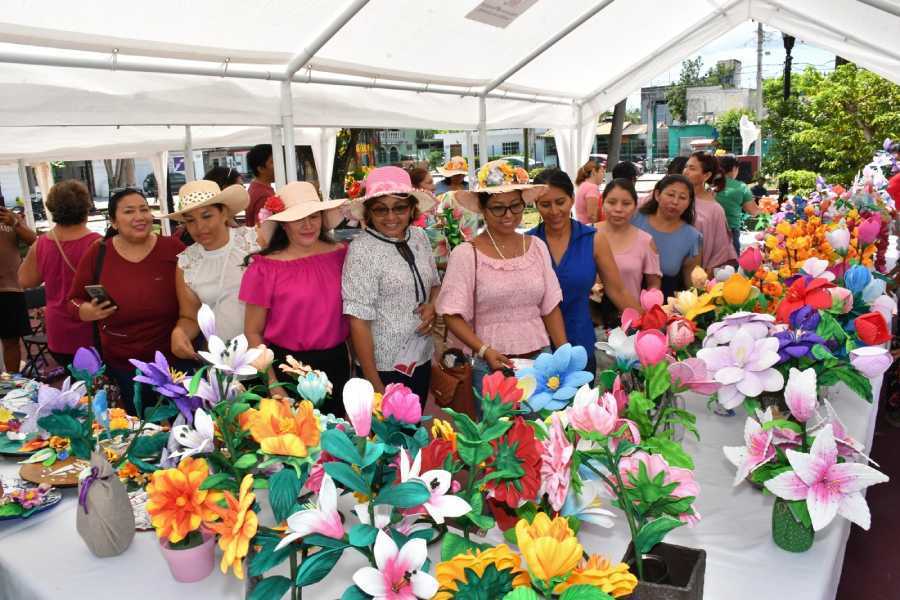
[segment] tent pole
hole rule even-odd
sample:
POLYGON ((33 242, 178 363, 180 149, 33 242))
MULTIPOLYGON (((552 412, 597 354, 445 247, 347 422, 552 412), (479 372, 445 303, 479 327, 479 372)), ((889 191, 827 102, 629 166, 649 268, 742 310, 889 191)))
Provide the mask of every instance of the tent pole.
POLYGON ((296 150, 294 140, 293 105, 292 99, 291 84, 288 80, 281 83, 281 108, 282 130, 283 142, 285 150, 285 164, 286 182, 289 183, 297 181, 297 169, 296 150))
POLYGON ((18 173, 22 196, 26 222, 30 229, 35 230, 35 222, 31 198, 30 187, 28 181, 25 164, 23 159, 17 159, 18 173))
POLYGON ((576 166, 580 166, 582 164, 579 158, 579 154, 582 148, 583 142, 582 126, 583 112, 582 104, 578 104, 577 107, 576 134, 574 138, 576 141, 576 147, 573 153, 573 158, 576 166))
POLYGON ((280 126, 271 126, 273 158, 276 187, 283 187, 286 183, 286 177, 284 155, 284 149, 282 139, 280 126))
POLYGON ((479 158, 480 167, 486 165, 489 157, 488 148, 486 118, 486 98, 482 95, 479 99, 479 119, 478 128, 479 158))
POLYGON ((193 146, 191 126, 186 124, 185 129, 184 158, 184 163, 186 182, 196 181, 197 177, 193 157, 193 146))
POLYGON ((859 0, 861 3, 881 11, 886 12, 896 17, 900 18, 900 8, 886 0, 859 0))
POLYGON ((468 130, 465 133, 465 141, 467 150, 466 155, 468 170, 467 176, 468 178, 470 188, 474 188, 475 166, 475 160, 476 156, 474 150, 474 142, 475 138, 472 131, 468 130))
POLYGON ((354 0, 350 5, 346 7, 336 19, 331 23, 306 47, 289 62, 286 69, 286 74, 288 78, 292 77, 296 72, 306 65, 307 62, 347 23, 367 4, 369 0, 354 0))

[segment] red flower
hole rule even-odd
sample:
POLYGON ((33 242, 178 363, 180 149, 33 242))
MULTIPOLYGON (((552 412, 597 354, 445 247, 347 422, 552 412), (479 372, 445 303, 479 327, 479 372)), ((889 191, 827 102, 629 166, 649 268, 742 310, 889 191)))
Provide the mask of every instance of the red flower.
POLYGON ((883 343, 889 341, 891 337, 887 324, 883 316, 877 312, 871 312, 858 316, 854 321, 855 328, 859 339, 867 345, 874 345, 883 343))
POLYGON ((633 328, 645 331, 654 329, 658 330, 664 328, 669 320, 669 318, 660 305, 656 304, 642 314, 632 308, 627 308, 623 311, 621 319, 622 327, 626 332, 633 328))
POLYGON ((514 528, 521 517, 514 511, 504 504, 498 502, 492 498, 488 498, 485 502, 496 522, 501 531, 505 531, 514 528))
POLYGON ((282 199, 278 195, 273 195, 267 199, 264 205, 264 208, 273 214, 281 212, 285 209, 285 205, 282 199))
POLYGON ((501 371, 496 371, 484 377, 482 381, 482 398, 499 398, 503 403, 513 404, 516 408, 523 397, 523 390, 517 387, 518 380, 514 377, 505 377, 501 371))
POLYGON ((826 280, 819 278, 813 279, 807 283, 804 277, 800 277, 788 288, 785 296, 777 308, 776 315, 778 321, 787 323, 791 314, 796 310, 806 305, 819 309, 829 309, 832 304, 832 298, 827 289, 835 286, 826 280))
POLYGON ((350 199, 354 199, 360 195, 362 190, 361 186, 359 182, 354 180, 353 183, 348 186, 346 190, 347 197, 350 199))
POLYGON ((518 507, 522 500, 532 500, 536 498, 541 480, 540 476, 542 445, 536 438, 532 429, 521 416, 515 418, 513 425, 504 436, 492 442, 495 452, 488 460, 486 475, 498 471, 504 471, 509 475, 491 480, 485 484, 486 489, 493 491, 494 498, 499 502, 504 502, 512 508, 518 507))
POLYGON ((424 473, 430 470, 439 469, 443 469, 443 467, 446 457, 451 455, 453 450, 453 445, 450 440, 442 439, 434 439, 425 447, 421 451, 421 467, 420 471, 424 473))

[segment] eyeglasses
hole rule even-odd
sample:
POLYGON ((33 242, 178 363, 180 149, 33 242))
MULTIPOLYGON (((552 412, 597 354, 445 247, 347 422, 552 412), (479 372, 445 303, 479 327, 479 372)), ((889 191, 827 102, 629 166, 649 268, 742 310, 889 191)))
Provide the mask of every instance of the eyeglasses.
POLYGON ((392 207, 381 205, 373 207, 370 210, 373 215, 379 218, 384 218, 390 213, 398 216, 402 216, 408 213, 411 208, 411 204, 398 204, 392 207))
POLYGON ((495 217, 503 217, 508 211, 513 214, 517 215, 523 213, 526 204, 522 202, 518 202, 507 206, 501 205, 487 206, 487 210, 495 217))

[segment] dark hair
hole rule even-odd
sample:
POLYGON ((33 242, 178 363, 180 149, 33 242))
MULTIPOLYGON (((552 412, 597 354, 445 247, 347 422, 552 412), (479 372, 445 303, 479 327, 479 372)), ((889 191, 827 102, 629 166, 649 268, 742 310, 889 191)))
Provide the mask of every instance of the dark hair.
MULTIPOLYGON (((376 201, 380 200, 384 196, 378 196, 367 200, 363 203, 364 209, 364 222, 369 227, 374 227, 372 221, 371 212, 370 212, 376 201)), ((418 202, 416 197, 412 195, 408 195, 407 198, 411 203, 410 219, 409 226, 419 217, 418 202)), ((394 195, 398 197, 402 197, 402 195, 394 195)))
POLYGON ((251 173, 255 176, 257 175, 260 168, 264 167, 267 161, 271 158, 273 153, 271 144, 258 144, 260 145, 253 146, 247 154, 247 163, 251 173))
MULTIPOLYGON (((290 241, 282 222, 275 222, 276 227, 266 246, 257 252, 249 254, 245 257, 243 265, 246 267, 250 262, 253 256, 267 256, 286 249, 290 245, 290 241)), ((325 220, 323 214, 322 224, 318 238, 319 241, 334 244, 336 242, 325 227, 325 220)))
POLYGON ((719 192, 723 190, 725 186, 725 176, 718 159, 712 154, 702 151, 698 151, 691 154, 691 157, 695 158, 701 163, 704 173, 711 173, 711 177, 707 182, 715 192, 719 192))
POLYGON ((669 163, 667 167, 667 174, 675 174, 679 175, 683 174, 684 169, 688 160, 688 157, 682 156, 675 156, 669 163))
POLYGON ((537 174, 533 181, 534 184, 538 184, 550 186, 557 188, 566 193, 570 198, 574 198, 574 186, 568 174, 560 169, 553 167, 544 169, 537 174))
POLYGON ((115 218, 119 203, 123 198, 133 194, 139 195, 146 202, 146 197, 141 190, 133 188, 124 188, 114 193, 110 198, 108 204, 108 219, 110 224, 105 233, 104 238, 109 239, 115 236, 119 232, 116 228, 112 226, 112 222, 115 218))
POLYGON ((412 186, 417 189, 421 189, 422 182, 426 179, 430 172, 427 168, 421 167, 413 167, 408 172, 412 186))
POLYGON ((620 161, 612 168, 612 179, 628 179, 633 181, 638 178, 638 171, 636 166, 630 161, 620 161))
POLYGON ((656 213, 659 207, 657 195, 672 185, 678 183, 685 185, 689 191, 689 205, 684 211, 681 216, 682 220, 693 226, 695 219, 695 198, 693 186, 685 176, 677 174, 671 174, 658 181, 654 188, 652 197, 639 209, 641 213, 649 215, 656 213))
POLYGON ((887 152, 891 154, 893 154, 900 153, 900 142, 894 142, 888 147, 887 152))
POLYGON ((87 187, 79 180, 64 180, 52 186, 47 196, 46 207, 50 212, 55 223, 64 226, 81 224, 85 222, 92 205, 92 200, 87 187))
POLYGON ((724 174, 730 173, 734 168, 738 166, 738 162, 736 158, 733 154, 727 154, 722 156, 718 157, 718 160, 720 167, 724 174))
POLYGON ((599 164, 591 158, 579 168, 576 177, 575 185, 579 185, 586 180, 599 168, 599 164))
POLYGON ((232 167, 216 166, 207 171, 203 178, 205 180, 212 181, 218 184, 221 190, 229 186, 237 183, 239 178, 241 178, 241 173, 236 169, 232 167))
POLYGON ((638 196, 631 178, 614 178, 606 185, 603 191, 603 197, 606 198, 608 194, 618 188, 625 190, 633 199, 637 204, 638 200, 638 196))
MULTIPOLYGON (((486 192, 478 192, 478 202, 480 209, 484 212, 486 208, 488 202, 490 198, 493 194, 486 192)), ((511 190, 519 192, 520 198, 524 201, 520 190, 511 190)))

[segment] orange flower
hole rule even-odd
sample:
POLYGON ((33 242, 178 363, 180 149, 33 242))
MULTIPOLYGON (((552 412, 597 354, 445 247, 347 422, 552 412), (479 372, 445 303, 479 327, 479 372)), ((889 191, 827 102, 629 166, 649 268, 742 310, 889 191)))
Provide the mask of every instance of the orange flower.
POLYGON ((120 408, 109 408, 109 430, 125 429, 129 429, 129 423, 126 411, 120 408))
POLYGON ((519 520, 515 528, 517 543, 531 573, 536 579, 547 582, 556 577, 567 576, 577 566, 584 550, 569 526, 565 517, 555 517, 552 521, 546 513, 537 513, 531 524, 524 519, 519 520))
POLYGON ((571 586, 586 584, 599 588, 604 592, 616 598, 626 596, 632 593, 638 582, 637 578, 630 572, 627 563, 618 563, 614 567, 606 557, 594 554, 586 560, 582 560, 581 564, 575 569, 570 577, 563 583, 558 585, 553 591, 557 594, 561 594, 571 586))
POLYGON ((783 292, 783 288, 780 283, 776 282, 765 282, 762 286, 762 292, 767 296, 774 298, 780 298, 783 292))
POLYGON ((154 472, 147 487, 148 499, 146 506, 152 524, 156 529, 158 537, 168 539, 170 543, 177 543, 199 527, 203 521, 211 521, 219 518, 212 508, 223 495, 219 492, 201 490, 200 486, 209 475, 209 470, 206 460, 187 457, 182 460, 177 468, 159 470, 154 472))
POLYGON ((44 440, 39 437, 25 443, 19 448, 18 452, 27 453, 31 453, 48 446, 49 444, 48 440, 44 440))
POLYGON ((435 575, 440 587, 438 593, 434 596, 434 600, 448 600, 454 598, 456 593, 459 589, 459 584, 467 582, 466 570, 470 569, 479 577, 483 576, 484 572, 488 566, 494 565, 498 571, 509 570, 514 587, 530 587, 531 582, 527 572, 521 567, 521 558, 504 543, 486 550, 469 551, 455 556, 451 559, 440 563, 436 566, 435 575))
POLYGON ((51 436, 49 440, 49 446, 58 452, 67 450, 70 446, 70 441, 68 437, 55 436, 51 436))
POLYGON ((139 484, 143 484, 148 477, 132 463, 128 460, 118 471, 118 476, 120 480, 125 481, 131 479, 139 484))
POLYGON ((229 566, 233 567, 234 575, 240 579, 244 578, 242 560, 247 554, 250 541, 257 532, 258 524, 258 518, 256 513, 252 511, 252 506, 255 500, 255 494, 250 491, 253 485, 253 475, 247 474, 242 481, 237 499, 229 492, 223 493, 228 506, 224 508, 216 504, 211 508, 222 520, 217 523, 208 523, 206 527, 220 535, 218 545, 224 551, 220 565, 221 571, 227 573, 229 566))
POLYGON ((246 418, 244 421, 252 436, 260 445, 262 451, 267 454, 303 457, 308 456, 310 447, 318 446, 320 438, 320 425, 313 411, 313 405, 308 401, 301 401, 296 412, 292 410, 290 401, 265 398, 260 401, 259 408, 245 411, 246 418))

